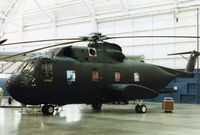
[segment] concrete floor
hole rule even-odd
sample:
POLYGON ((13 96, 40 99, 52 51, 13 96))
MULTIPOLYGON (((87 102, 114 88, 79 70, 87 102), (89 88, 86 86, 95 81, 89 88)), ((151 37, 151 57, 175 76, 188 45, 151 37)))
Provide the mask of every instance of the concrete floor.
POLYGON ((41 135, 45 134, 48 135, 132 135, 136 134, 145 135, 199 135, 200 133, 200 105, 184 105, 176 104, 174 113, 163 113, 161 107, 161 103, 146 103, 149 111, 145 114, 136 114, 134 110, 134 104, 124 105, 104 105, 102 112, 97 113, 92 111, 91 108, 85 105, 68 105, 63 108, 64 110, 58 113, 53 116, 44 116, 36 110, 29 109, 27 111, 20 112, 20 108, 0 108, 0 135, 41 135))

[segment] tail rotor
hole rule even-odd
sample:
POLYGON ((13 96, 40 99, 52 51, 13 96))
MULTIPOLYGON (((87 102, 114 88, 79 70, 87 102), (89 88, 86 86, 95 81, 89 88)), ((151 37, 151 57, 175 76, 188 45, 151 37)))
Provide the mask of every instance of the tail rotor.
POLYGON ((191 74, 194 70, 196 63, 197 60, 199 55, 200 55, 200 52, 194 50, 192 51, 178 53, 174 53, 170 54, 167 55, 179 55, 190 54, 190 55, 186 68, 185 72, 186 71, 187 72, 191 72, 191 74))

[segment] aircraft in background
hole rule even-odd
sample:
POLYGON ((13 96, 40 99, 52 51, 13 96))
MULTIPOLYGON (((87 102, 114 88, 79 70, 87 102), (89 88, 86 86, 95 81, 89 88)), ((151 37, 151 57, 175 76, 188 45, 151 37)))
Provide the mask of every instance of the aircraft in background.
POLYGON ((3 90, 1 86, 0 89, 0 106, 3 98, 3 90))

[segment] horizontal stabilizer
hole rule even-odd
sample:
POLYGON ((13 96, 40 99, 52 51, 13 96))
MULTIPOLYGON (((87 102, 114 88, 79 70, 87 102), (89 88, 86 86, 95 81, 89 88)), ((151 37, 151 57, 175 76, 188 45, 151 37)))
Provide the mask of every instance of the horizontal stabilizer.
POLYGON ((159 95, 158 94, 155 90, 154 90, 144 86, 135 84, 113 84, 111 85, 110 85, 108 89, 109 91, 109 95, 114 98, 117 99, 143 99, 152 98, 159 95))

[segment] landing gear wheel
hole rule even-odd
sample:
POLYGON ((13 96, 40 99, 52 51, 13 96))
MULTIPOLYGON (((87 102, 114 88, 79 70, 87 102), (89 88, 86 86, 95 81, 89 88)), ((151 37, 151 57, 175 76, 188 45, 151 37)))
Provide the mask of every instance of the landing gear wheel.
POLYGON ((8 104, 11 105, 13 100, 12 96, 11 98, 10 96, 8 99, 8 104))
POLYGON ((140 111, 139 109, 140 107, 138 103, 135 107, 136 114, 137 113, 141 112, 140 111))
POLYGON ((96 103, 92 104, 92 106, 93 110, 100 111, 102 106, 102 104, 100 103, 96 103))
POLYGON ((147 108, 144 104, 140 106, 140 113, 146 113, 147 109, 147 108))
POLYGON ((42 113, 45 115, 53 115, 54 111, 54 106, 52 105, 44 105, 42 108, 42 113))
POLYGON ((146 113, 147 109, 147 107, 143 104, 141 105, 137 104, 135 108, 136 113, 146 113))

